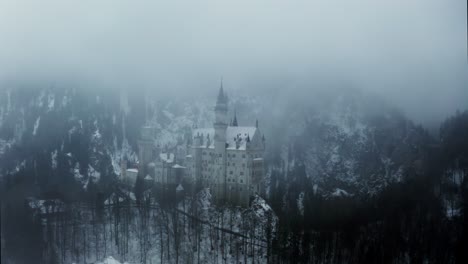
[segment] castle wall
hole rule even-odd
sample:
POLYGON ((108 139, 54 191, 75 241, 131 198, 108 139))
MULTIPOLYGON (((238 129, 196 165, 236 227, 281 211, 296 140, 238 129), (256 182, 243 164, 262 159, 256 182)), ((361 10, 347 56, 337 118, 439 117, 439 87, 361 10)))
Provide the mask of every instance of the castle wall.
POLYGON ((261 193, 263 176, 263 149, 246 150, 242 149, 226 149, 225 154, 217 152, 214 148, 200 147, 192 147, 192 162, 187 166, 191 166, 190 173, 194 173, 194 177, 200 182, 201 186, 210 188, 210 190, 216 203, 221 204, 228 203, 234 205, 248 206, 251 196, 261 193), (197 174, 197 167, 199 170, 197 174))

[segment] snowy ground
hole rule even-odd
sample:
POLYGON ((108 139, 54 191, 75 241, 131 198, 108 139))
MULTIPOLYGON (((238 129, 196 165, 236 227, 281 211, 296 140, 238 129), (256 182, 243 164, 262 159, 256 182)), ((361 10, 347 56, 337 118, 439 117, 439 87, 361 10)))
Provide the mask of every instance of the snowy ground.
POLYGON ((181 201, 176 208, 162 208, 152 200, 146 207, 138 207, 132 199, 124 200, 115 199, 115 203, 108 203, 102 211, 94 211, 84 204, 74 205, 69 209, 70 213, 69 218, 65 219, 60 217, 50 216, 49 221, 44 224, 44 237, 61 263, 173 263, 177 262, 182 263, 233 263, 246 262, 267 263, 267 247, 266 234, 269 226, 274 235, 276 228, 277 218, 269 206, 259 197, 255 200, 250 208, 230 207, 217 208, 211 205, 209 191, 204 190, 194 199, 187 198, 181 201))
POLYGON ((111 256, 107 257, 104 261, 100 262, 96 262, 96 264, 130 264, 127 262, 122 263, 116 260, 111 256))

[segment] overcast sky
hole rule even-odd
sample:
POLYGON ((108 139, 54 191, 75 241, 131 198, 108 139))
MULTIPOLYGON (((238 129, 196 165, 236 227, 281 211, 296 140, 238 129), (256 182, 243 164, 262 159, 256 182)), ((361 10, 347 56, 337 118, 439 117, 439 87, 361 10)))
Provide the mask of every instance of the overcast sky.
POLYGON ((410 117, 422 121, 432 118, 440 119, 456 110, 468 108, 468 77, 466 47, 466 0, 312 0, 296 1, 224 0, 210 1, 194 0, 180 1, 56 0, 0 0, 0 79, 12 81, 34 80, 38 79, 52 82, 85 79, 102 87, 150 89, 157 92, 169 92, 198 91, 203 94, 216 88, 222 75, 229 90, 250 90, 275 92, 279 89, 305 93, 318 87, 323 88, 337 80, 344 86, 357 87, 380 94, 406 111, 410 117))

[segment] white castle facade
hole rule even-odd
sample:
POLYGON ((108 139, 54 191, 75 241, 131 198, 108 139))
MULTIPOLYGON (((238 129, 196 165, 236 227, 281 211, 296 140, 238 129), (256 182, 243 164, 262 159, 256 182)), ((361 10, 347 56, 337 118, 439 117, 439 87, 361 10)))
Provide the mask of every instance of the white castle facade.
POLYGON ((250 127, 238 126, 237 119, 235 115, 232 124, 228 124, 228 98, 221 85, 215 108, 215 120, 212 128, 193 129, 192 133, 192 137, 190 141, 190 153, 187 157, 186 162, 188 176, 196 180, 198 186, 209 188, 216 202, 221 204, 228 203, 235 205, 247 206, 254 195, 263 193, 264 165, 263 156, 265 148, 265 138, 260 132, 257 121, 256 126, 250 127))
MULTIPOLYGON (((265 148, 265 139, 258 127, 258 122, 253 127, 238 126, 236 115, 230 125, 228 121, 228 99, 221 84, 215 108, 215 120, 212 128, 193 129, 191 133, 185 140, 185 146, 176 146, 171 154, 169 150, 159 151, 154 146, 152 127, 143 127, 139 143, 139 160, 138 175, 147 182, 152 181, 159 189, 162 197, 170 197, 173 192, 183 190, 187 192, 195 192, 203 188, 209 188, 216 204, 226 204, 248 206, 252 197, 257 194, 262 195, 264 190, 264 163, 263 156, 265 148)), ((125 172, 126 168, 121 170, 125 172)))

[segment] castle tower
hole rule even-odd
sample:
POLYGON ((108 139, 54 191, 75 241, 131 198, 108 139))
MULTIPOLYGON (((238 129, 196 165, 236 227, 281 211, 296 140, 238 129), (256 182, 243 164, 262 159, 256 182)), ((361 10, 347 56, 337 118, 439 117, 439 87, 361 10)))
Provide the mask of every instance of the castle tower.
POLYGON ((210 182, 212 182, 212 191, 215 196, 218 203, 224 203, 226 196, 226 150, 226 133, 228 126, 228 118, 227 114, 228 110, 228 100, 227 96, 224 92, 222 82, 221 84, 215 108, 214 137, 214 148, 213 173, 214 179, 210 182))
POLYGON ((226 146, 226 132, 228 125, 228 119, 227 115, 228 109, 228 100, 227 96, 224 92, 222 82, 221 84, 216 104, 215 109, 215 119, 214 126, 215 132, 214 141, 215 151, 218 153, 224 153, 226 146))

